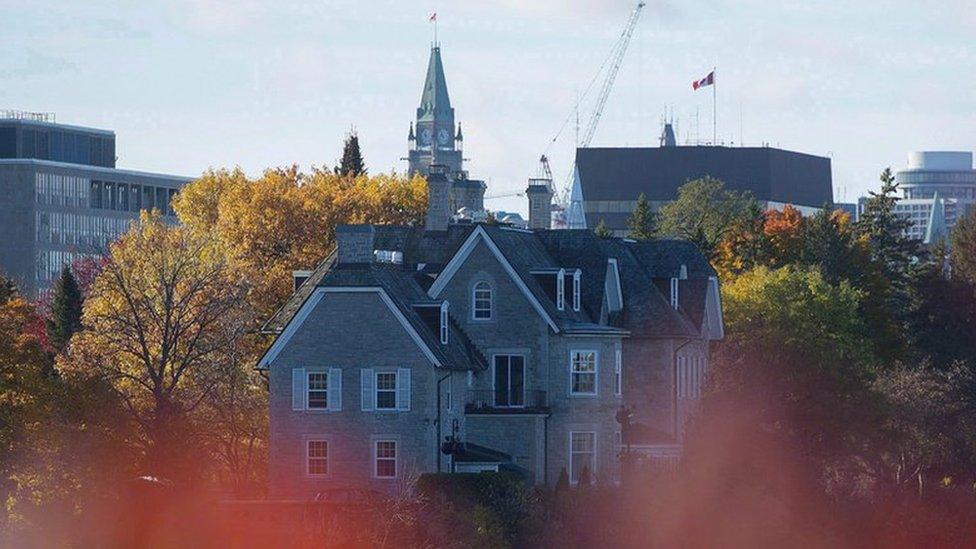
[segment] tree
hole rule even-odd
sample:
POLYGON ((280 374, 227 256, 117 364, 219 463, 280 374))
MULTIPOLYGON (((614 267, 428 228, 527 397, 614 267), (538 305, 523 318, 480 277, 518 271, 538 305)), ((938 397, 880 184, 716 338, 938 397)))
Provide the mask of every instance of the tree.
POLYGON ((338 175, 345 176, 357 177, 361 175, 368 175, 360 149, 358 135, 353 128, 347 136, 344 143, 343 152, 340 164, 335 171, 338 175))
POLYGON ((602 218, 596 227, 595 226, 594 232, 596 236, 603 238, 607 238, 613 235, 612 231, 608 228, 604 220, 602 218))
POLYGON ((138 222, 110 247, 103 270, 97 278, 84 308, 83 327, 61 366, 72 374, 98 373, 110 383, 139 429, 145 458, 144 465, 152 474, 184 475, 198 467, 190 452, 200 442, 193 427, 194 413, 207 404, 219 384, 237 364, 226 356, 249 326, 240 277, 230 269, 213 240, 199 237, 186 227, 169 227, 157 213, 143 213, 138 222))
POLYGON ((291 271, 312 269, 334 249, 335 225, 345 223, 380 223, 406 225, 422 225, 427 206, 426 183, 422 176, 407 178, 393 174, 382 174, 377 176, 341 177, 328 170, 314 170, 308 175, 293 167, 265 171, 260 178, 249 179, 239 170, 210 171, 182 189, 173 205, 180 220, 196 234, 214 240, 233 270, 240 274, 248 287, 247 301, 255 310, 257 319, 268 319, 292 292, 291 271))
POLYGON ((723 182, 707 176, 701 179, 690 181, 679 189, 677 199, 661 208, 657 232, 659 236, 680 238, 688 240, 696 244, 709 260, 715 259, 718 245, 737 224, 746 223, 760 214, 759 206, 749 193, 725 190, 723 182))
POLYGON ((636 240, 648 240, 653 238, 655 230, 655 215, 652 210, 645 194, 641 193, 638 197, 636 207, 629 217, 627 222, 629 230, 629 236, 636 240))
POLYGON ((950 240, 952 251, 951 263, 953 270, 953 276, 976 284, 976 207, 971 207, 966 215, 960 218, 953 229, 950 240))
POLYGON ((910 358, 917 362, 929 362, 936 368, 943 370, 960 361, 976 368, 976 286, 961 277, 947 277, 947 251, 941 243, 933 248, 929 260, 914 268, 909 286, 909 303, 905 315, 906 337, 910 358))
POLYGON ((57 352, 63 352, 72 336, 81 329, 82 304, 83 300, 79 286, 72 272, 71 268, 66 266, 62 270, 61 277, 55 282, 53 297, 51 303, 49 316, 46 320, 46 330, 49 342, 57 352))
POLYGON ((760 266, 723 285, 723 307, 725 311, 726 339, 716 348, 709 383, 715 393, 732 399, 745 415, 754 415, 759 423, 757 428, 773 434, 789 447, 796 448, 816 466, 824 469, 839 467, 856 452, 858 437, 869 431, 876 415, 876 404, 868 389, 876 359, 858 308, 862 294, 845 282, 835 286, 827 283, 817 269, 789 266, 773 270, 760 266))
POLYGON ((883 268, 885 277, 891 282, 893 292, 891 297, 896 300, 893 304, 897 310, 906 303, 907 287, 913 265, 921 254, 919 242, 906 236, 906 231, 911 225, 911 221, 894 210, 900 199, 896 196, 898 187, 889 167, 880 174, 881 187, 878 192, 871 191, 858 224, 858 229, 868 240, 869 248, 874 257, 883 268))

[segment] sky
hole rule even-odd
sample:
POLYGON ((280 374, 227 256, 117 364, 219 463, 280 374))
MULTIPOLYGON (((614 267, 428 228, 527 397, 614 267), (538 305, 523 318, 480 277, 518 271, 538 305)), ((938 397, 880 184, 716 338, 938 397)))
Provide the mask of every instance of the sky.
MULTIPOLYGON (((115 130, 120 167, 191 176, 210 168, 239 166, 254 175, 271 166, 336 164, 346 133, 356 128, 370 173, 405 170, 406 136, 421 94, 433 29, 427 17, 435 11, 451 100, 463 128, 470 175, 488 181, 489 209, 525 211, 524 198, 506 195, 524 190, 544 151, 551 158, 557 186, 566 183, 575 143, 574 104, 602 65, 636 2, 629 0, 455 0, 451 2, 372 0, 195 0, 87 1, 0 0, 3 21, 0 43, 0 109, 54 112, 60 122, 115 130)), ((690 84, 716 67, 718 139, 734 144, 771 145, 832 158, 835 200, 852 201, 874 187, 883 167, 902 168, 911 150, 975 150, 976 138, 976 0, 907 1, 741 0, 648 0, 594 138, 592 146, 656 146, 664 113, 673 113, 680 142, 711 137, 712 90, 693 92, 690 84)), ((593 91, 578 111, 584 128, 592 114, 593 91)))

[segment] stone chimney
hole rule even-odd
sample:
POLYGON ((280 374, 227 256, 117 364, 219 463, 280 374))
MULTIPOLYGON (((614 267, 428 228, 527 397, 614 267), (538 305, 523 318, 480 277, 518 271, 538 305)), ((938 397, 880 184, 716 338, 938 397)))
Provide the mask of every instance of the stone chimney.
POLYGON ((451 181, 447 178, 448 166, 432 164, 427 178, 428 188, 428 209, 425 227, 427 231, 446 231, 452 214, 451 207, 451 181))
POLYGON ((373 262, 375 228, 370 225, 337 225, 336 230, 336 238, 338 250, 338 264, 367 264, 373 262))
POLYGON ((551 184, 551 180, 544 178, 530 178, 526 193, 529 203, 529 210, 528 228, 533 229, 551 229, 551 218, 553 191, 551 184))

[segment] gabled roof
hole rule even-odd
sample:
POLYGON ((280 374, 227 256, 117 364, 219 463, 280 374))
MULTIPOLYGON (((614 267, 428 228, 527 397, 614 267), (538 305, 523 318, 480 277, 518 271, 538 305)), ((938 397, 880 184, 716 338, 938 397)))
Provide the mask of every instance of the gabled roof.
POLYGON ((306 280, 285 302, 273 316, 264 323, 260 332, 267 334, 280 333, 302 305, 309 297, 322 279, 335 264, 337 256, 336 250, 334 249, 324 260, 319 263, 306 280))
POLYGON ((427 304, 430 300, 410 274, 392 265, 381 264, 333 266, 311 291, 298 310, 286 323, 281 333, 259 362, 259 367, 266 367, 272 362, 294 332, 326 294, 336 292, 377 292, 436 367, 455 370, 484 370, 487 366, 487 361, 456 322, 449 323, 449 335, 447 344, 440 343, 440 334, 431 329, 414 308, 414 304, 427 304))
MULTIPOLYGON (((310 278, 266 325, 268 332, 280 332, 317 287, 382 287, 431 348, 440 347, 439 338, 413 309, 415 305, 432 304, 478 243, 486 244, 535 310, 555 332, 570 335, 602 335, 646 337, 702 337, 707 331, 711 337, 721 337, 721 323, 708 315, 711 307, 720 315, 717 292, 715 271, 691 242, 672 240, 633 241, 616 238, 602 238, 587 230, 524 230, 488 224, 453 224, 446 231, 428 232, 416 227, 375 226, 374 249, 403 252, 403 264, 336 265, 334 253, 314 270, 310 278), (606 288, 609 264, 616 264, 624 310, 612 311, 602 319, 606 288), (566 302, 562 311, 540 282, 549 273, 557 273, 562 268, 566 273, 566 302), (684 265, 687 277, 679 283, 679 309, 673 309, 667 295, 669 278, 680 276, 684 265), (572 310, 572 271, 581 270, 581 310, 572 310)), ((483 368, 486 361, 452 318, 451 348, 439 351, 446 364, 461 364, 463 368, 483 368)))

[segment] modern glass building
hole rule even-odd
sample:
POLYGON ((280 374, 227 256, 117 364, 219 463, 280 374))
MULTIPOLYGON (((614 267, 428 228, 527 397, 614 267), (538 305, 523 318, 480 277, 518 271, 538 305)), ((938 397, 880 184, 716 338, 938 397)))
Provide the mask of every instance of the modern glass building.
POLYGON ((115 134, 110 131, 57 124, 48 116, 0 111, 0 136, 0 221, 0 271, 14 279, 25 295, 35 296, 47 289, 63 267, 80 257, 102 255, 112 241, 125 231, 141 210, 157 209, 175 223, 171 202, 181 186, 189 182, 191 178, 116 169, 115 134))
POLYGON ((963 217, 976 203, 976 170, 973 165, 973 152, 924 151, 909 153, 908 167, 896 172, 895 179, 904 196, 895 209, 913 223, 908 230, 908 235, 928 243, 931 239, 950 232, 959 218, 963 217))

